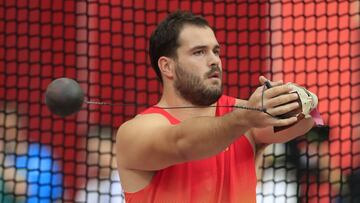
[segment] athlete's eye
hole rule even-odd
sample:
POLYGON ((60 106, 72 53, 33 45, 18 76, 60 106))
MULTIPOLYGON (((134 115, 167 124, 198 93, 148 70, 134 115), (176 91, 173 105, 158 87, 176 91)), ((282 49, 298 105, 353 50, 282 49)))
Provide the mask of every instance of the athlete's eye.
POLYGON ((198 50, 194 52, 194 55, 201 55, 205 54, 205 50, 198 50))

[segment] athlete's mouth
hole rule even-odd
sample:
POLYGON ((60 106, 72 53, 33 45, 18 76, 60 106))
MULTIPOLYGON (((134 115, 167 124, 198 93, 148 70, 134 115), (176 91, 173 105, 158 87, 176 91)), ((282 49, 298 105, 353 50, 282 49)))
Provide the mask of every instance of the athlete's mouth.
POLYGON ((216 71, 212 73, 209 75, 209 78, 220 78, 220 72, 216 71))

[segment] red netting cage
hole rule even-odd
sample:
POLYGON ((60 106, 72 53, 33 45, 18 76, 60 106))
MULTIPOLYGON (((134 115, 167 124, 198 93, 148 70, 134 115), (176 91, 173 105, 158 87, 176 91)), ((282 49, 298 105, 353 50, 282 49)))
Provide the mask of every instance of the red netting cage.
POLYGON ((204 16, 212 26, 222 50, 221 55, 223 66, 223 87, 225 94, 245 99, 258 87, 258 76, 264 75, 274 80, 292 81, 307 88, 318 95, 319 103, 318 108, 326 126, 315 128, 306 135, 284 144, 275 144, 268 147, 258 165, 257 202, 334 202, 359 201, 358 190, 360 177, 360 4, 358 0, 342 1, 214 1, 199 0, 193 1, 100 0, 96 1, 70 0, 57 1, 43 0, 1 0, 0 6, 0 202, 92 202, 120 202, 124 200, 117 172, 114 146, 116 130, 121 124, 155 103, 160 97, 161 87, 151 66, 148 55, 148 41, 157 24, 169 13, 180 9, 204 16), (63 118, 50 113, 44 102, 44 93, 48 84, 55 79, 61 77, 74 78, 80 85, 88 100, 116 103, 129 103, 135 105, 119 106, 84 105, 77 114, 63 118))

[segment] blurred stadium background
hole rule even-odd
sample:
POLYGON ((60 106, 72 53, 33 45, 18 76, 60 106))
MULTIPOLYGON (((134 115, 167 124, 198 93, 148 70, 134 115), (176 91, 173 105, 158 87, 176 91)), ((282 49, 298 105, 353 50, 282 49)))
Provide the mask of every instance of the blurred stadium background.
POLYGON ((319 96, 319 109, 326 126, 316 128, 305 136, 286 144, 278 144, 268 147, 261 162, 257 196, 258 202, 359 202, 360 166, 360 4, 358 0, 340 1, 204 1, 196 1, 96 0, 65 0, 61 1, 41 0, 0 0, 0 186, 0 202, 119 202, 122 198, 115 162, 114 135, 118 126, 158 100, 160 93, 160 86, 152 69, 147 54, 148 40, 157 23, 170 12, 181 9, 205 16, 213 26, 222 48, 222 60, 224 69, 224 92, 230 95, 245 99, 258 84, 258 76, 263 74, 275 80, 282 79, 287 82, 292 81, 304 86, 319 96), (50 113, 44 103, 44 92, 51 81, 60 77, 69 77, 78 81, 89 99, 94 101, 136 103, 133 107, 87 105, 77 114, 63 119, 50 113))

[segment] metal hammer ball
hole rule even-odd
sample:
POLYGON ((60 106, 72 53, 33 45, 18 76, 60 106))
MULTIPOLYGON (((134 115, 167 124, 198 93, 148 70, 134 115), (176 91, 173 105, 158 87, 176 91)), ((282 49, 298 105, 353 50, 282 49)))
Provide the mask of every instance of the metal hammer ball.
POLYGON ((75 80, 68 78, 60 78, 51 82, 48 86, 45 95, 45 102, 49 110, 53 113, 62 117, 70 115, 79 111, 84 101, 84 93, 77 82, 75 80))

